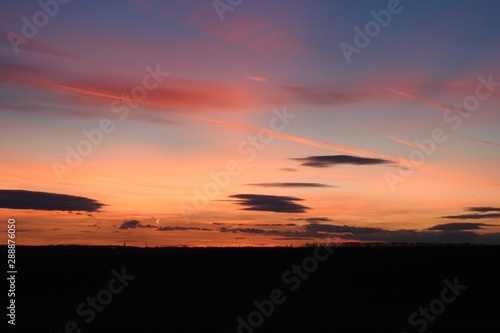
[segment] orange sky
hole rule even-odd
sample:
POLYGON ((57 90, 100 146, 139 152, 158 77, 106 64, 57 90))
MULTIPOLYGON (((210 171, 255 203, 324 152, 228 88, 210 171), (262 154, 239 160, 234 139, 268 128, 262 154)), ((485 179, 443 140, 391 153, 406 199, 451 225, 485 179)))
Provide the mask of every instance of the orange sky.
POLYGON ((452 9, 443 4, 410 3, 395 20, 348 60, 339 45, 343 42, 357 45, 353 27, 367 24, 380 3, 294 2, 252 2, 236 7, 222 22, 211 4, 177 1, 142 6, 111 1, 100 7, 102 16, 91 16, 95 3, 69 3, 36 34, 16 46, 12 36, 23 36, 23 23, 19 18, 41 10, 37 4, 11 3, 0 15, 0 217, 17 219, 18 244, 119 244, 147 240, 150 246, 184 245, 195 246, 299 245, 315 241, 396 241, 500 243, 499 106, 500 86, 498 34, 500 26, 492 12, 469 1, 452 9), (420 22, 432 11, 442 17, 440 24, 422 27, 420 22))

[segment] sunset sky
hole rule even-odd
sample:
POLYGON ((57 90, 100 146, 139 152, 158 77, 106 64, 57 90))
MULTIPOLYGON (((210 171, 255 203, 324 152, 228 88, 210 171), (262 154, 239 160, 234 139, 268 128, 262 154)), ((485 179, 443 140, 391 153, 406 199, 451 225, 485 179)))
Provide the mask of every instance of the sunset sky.
POLYGON ((44 0, 26 1, 2 1, 0 12, 0 217, 16 219, 17 244, 140 244, 146 239, 149 246, 229 246, 302 244, 321 241, 456 242, 500 244, 500 1, 297 1, 293 0, 108 1, 44 0))

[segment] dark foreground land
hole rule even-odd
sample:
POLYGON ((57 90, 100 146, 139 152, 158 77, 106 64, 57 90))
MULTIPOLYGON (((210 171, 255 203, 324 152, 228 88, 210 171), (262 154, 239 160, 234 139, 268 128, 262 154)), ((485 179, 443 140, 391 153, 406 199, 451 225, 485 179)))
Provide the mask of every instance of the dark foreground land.
MULTIPOLYGON (((466 246, 339 247, 324 261, 313 260, 315 248, 158 248, 57 246, 53 247, 18 247, 16 257, 17 273, 16 288, 16 332, 125 332, 355 332, 500 332, 500 276, 499 269, 500 247, 466 246), (419 308, 428 308, 427 313, 419 313, 419 308), (413 325, 408 322, 413 313, 413 325), (294 264, 301 268, 293 271, 294 264), (245 323, 237 322, 239 316, 245 323)), ((315 253, 323 259, 329 254, 324 248, 315 253)))

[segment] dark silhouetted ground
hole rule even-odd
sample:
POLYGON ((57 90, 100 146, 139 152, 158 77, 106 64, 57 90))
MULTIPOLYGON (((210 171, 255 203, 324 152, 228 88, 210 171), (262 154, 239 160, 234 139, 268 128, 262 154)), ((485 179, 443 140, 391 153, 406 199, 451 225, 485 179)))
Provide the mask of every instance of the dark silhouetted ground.
MULTIPOLYGON (((290 272, 288 284, 281 277, 293 265, 301 265, 304 259, 313 255, 314 248, 160 248, 52 246, 48 247, 17 247, 16 263, 18 270, 16 288, 16 330, 22 332, 65 332, 66 322, 75 321, 78 326, 67 331, 83 332, 237 332, 237 317, 247 318, 256 308, 252 302, 266 300, 274 289, 281 289, 286 299, 283 304, 275 305, 273 314, 252 332, 416 332, 421 326, 410 326, 407 318, 421 307, 428 307, 431 301, 441 297, 445 279, 453 281, 456 276, 459 283, 468 287, 430 324, 424 332, 500 332, 500 274, 498 270, 500 247, 464 246, 343 247, 335 248, 328 260, 318 263, 318 268, 305 279, 290 280, 296 275, 290 272), (105 288, 113 276, 111 270, 122 271, 136 277, 102 309, 89 324, 83 322, 91 315, 81 316, 75 311, 79 305, 105 288), (301 284, 296 291, 289 290, 299 280, 301 284)), ((246 327, 241 332, 250 333, 246 327)))

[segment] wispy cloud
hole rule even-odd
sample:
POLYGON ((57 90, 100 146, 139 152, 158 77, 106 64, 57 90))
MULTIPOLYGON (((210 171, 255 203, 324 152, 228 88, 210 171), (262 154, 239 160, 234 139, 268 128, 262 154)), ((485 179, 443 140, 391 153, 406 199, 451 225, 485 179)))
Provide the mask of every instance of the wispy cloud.
POLYGON ((106 205, 94 199, 79 196, 42 192, 23 190, 0 190, 0 208, 17 209, 48 210, 46 211, 77 211, 96 212, 106 205))
POLYGON ((500 147, 500 143, 497 143, 485 140, 478 139, 462 135, 458 134, 456 135, 458 136, 465 139, 476 142, 481 143, 498 147, 500 147))
POLYGON ((423 146, 418 144, 401 139, 398 138, 394 136, 390 135, 388 135, 389 138, 397 142, 414 148, 423 150, 427 148, 423 146))
MULTIPOLYGON (((218 83, 174 77, 169 78, 169 85, 160 86, 155 89, 148 92, 147 101, 136 100, 122 96, 123 92, 127 91, 137 83, 133 82, 131 78, 123 77, 114 81, 104 78, 97 82, 94 80, 78 81, 79 87, 73 86, 72 84, 56 83, 6 72, 0 72, 1 77, 18 80, 45 87, 59 90, 70 91, 82 95, 87 95, 87 102, 91 102, 88 98, 92 96, 94 97, 118 100, 152 106, 160 107, 164 110, 169 109, 179 109, 200 112, 211 110, 233 111, 247 108, 254 103, 256 96, 247 90, 233 86, 218 83), (125 84, 124 80, 131 81, 129 85, 125 84)), ((162 75, 168 76, 168 73, 162 75)), ((97 102, 94 104, 101 104, 97 102)), ((182 114, 178 112, 175 114, 182 114)))
MULTIPOLYGON (((82 57, 69 53, 61 51, 54 47, 35 38, 31 38, 29 43, 20 43, 21 48, 30 51, 47 54, 55 56, 67 58, 80 61, 89 61, 82 57)), ((3 31, 0 31, 0 45, 8 48, 12 47, 9 41, 8 35, 9 34, 3 31)))
POLYGON ((250 80, 261 82, 266 82, 267 80, 266 78, 262 77, 247 75, 244 76, 244 77, 250 80))
MULTIPOLYGON (((249 16, 235 16, 221 24, 216 23, 214 24, 204 24, 202 28, 213 38, 222 38, 225 42, 243 47, 250 52, 258 55, 267 59, 272 58, 281 58, 289 55, 292 50, 296 51, 298 46, 302 45, 297 28, 286 23, 287 15, 281 15, 272 19, 262 17, 262 15, 254 16, 249 12, 249 16)), ((266 3, 266 6, 274 6, 266 3)))
MULTIPOLYGON (((261 133, 262 129, 241 125, 176 110, 181 109, 189 109, 195 111, 210 109, 225 110, 238 110, 243 106, 241 101, 233 103, 227 100, 227 96, 239 96, 233 88, 223 85, 218 88, 212 83, 203 84, 200 91, 199 82, 185 86, 182 82, 192 82, 188 80, 180 80, 181 82, 175 82, 175 88, 159 88, 149 92, 147 101, 142 101, 120 95, 126 88, 109 87, 108 91, 76 87, 68 85, 60 84, 4 72, 0 72, 0 77, 16 80, 52 89, 72 92, 81 95, 139 104, 163 113, 202 122, 253 133, 261 133)), ((396 160, 391 157, 350 146, 339 144, 312 140, 276 131, 272 134, 277 138, 327 150, 373 157, 384 158, 388 160, 396 160)), ((254 96, 247 96, 243 98, 253 104, 254 96)))
POLYGON ((344 155, 326 155, 324 156, 311 156, 303 158, 292 158, 293 160, 302 161, 302 166, 317 167, 327 167, 344 164, 359 165, 375 165, 392 163, 391 161, 383 159, 375 158, 358 157, 354 156, 344 155))
POLYGON ((257 194, 239 194, 235 195, 232 195, 229 197, 237 199, 236 204, 243 206, 242 210, 263 211, 267 211, 285 213, 302 213, 306 211, 309 207, 304 206, 296 203, 296 201, 300 201, 304 200, 299 198, 288 196, 262 195, 257 194))
POLYGON ((420 101, 436 107, 443 110, 451 112, 452 111, 454 111, 453 108, 447 105, 442 104, 438 102, 434 101, 421 97, 408 93, 398 90, 386 87, 387 90, 391 92, 399 95, 404 97, 420 101))
POLYGON ((331 105, 337 105, 353 103, 365 100, 370 96, 366 93, 358 91, 343 92, 333 88, 328 89, 322 88, 315 88, 291 86, 284 89, 290 94, 290 98, 295 100, 300 103, 302 103, 322 106, 331 105))

